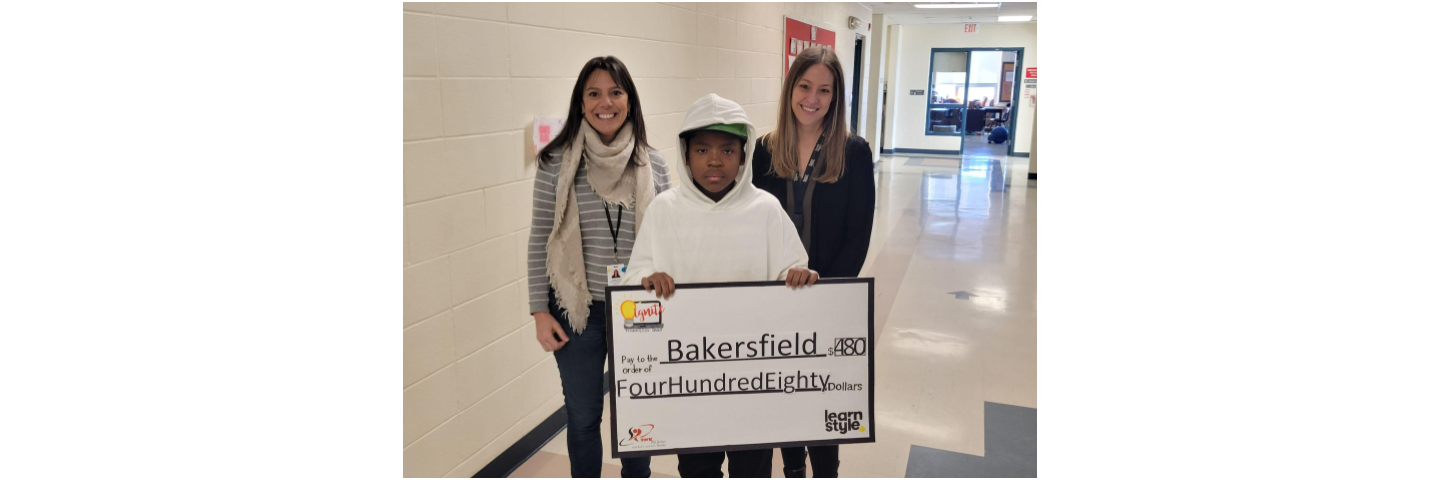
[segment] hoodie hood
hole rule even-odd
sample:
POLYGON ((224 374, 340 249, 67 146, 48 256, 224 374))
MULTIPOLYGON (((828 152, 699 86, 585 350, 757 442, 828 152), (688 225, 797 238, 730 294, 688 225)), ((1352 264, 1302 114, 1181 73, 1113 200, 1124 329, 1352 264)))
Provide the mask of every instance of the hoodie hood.
POLYGON ((671 185, 685 202, 710 209, 728 209, 744 203, 760 191, 752 185, 752 159, 758 136, 756 130, 747 117, 742 107, 737 103, 714 94, 709 94, 695 101, 686 113, 678 138, 679 155, 682 168, 676 170, 683 172, 685 177, 672 180, 671 185), (693 181, 693 175, 688 164, 687 154, 688 150, 684 133, 718 123, 727 124, 743 124, 747 132, 744 150, 744 163, 741 167, 736 179, 737 185, 718 202, 710 200, 693 181))

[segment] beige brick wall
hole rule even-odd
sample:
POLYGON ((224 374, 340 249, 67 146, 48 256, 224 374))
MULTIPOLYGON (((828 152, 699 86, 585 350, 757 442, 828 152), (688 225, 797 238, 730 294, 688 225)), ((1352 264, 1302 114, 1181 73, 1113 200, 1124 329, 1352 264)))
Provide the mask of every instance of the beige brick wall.
POLYGON ((404 474, 408 477, 470 477, 562 404, 554 358, 535 343, 523 280, 534 168, 528 130, 536 116, 563 117, 575 76, 588 58, 612 54, 625 62, 640 89, 650 141, 672 164, 677 160, 675 137, 685 109, 698 97, 712 92, 739 102, 762 132, 774 128, 780 91, 783 17, 788 15, 838 32, 836 50, 851 77, 855 32, 844 23, 850 15, 869 21, 870 8, 852 3, 404 3, 404 147, 404 379, 404 474))

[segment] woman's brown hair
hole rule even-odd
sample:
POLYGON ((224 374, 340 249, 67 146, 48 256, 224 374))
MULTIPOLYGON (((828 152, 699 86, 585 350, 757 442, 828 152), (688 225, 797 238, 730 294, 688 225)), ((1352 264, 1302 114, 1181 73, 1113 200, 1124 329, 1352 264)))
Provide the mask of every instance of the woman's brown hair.
POLYGON ((800 79, 811 66, 820 65, 826 66, 834 78, 831 86, 833 94, 827 114, 821 121, 822 134, 824 141, 820 159, 816 164, 815 180, 822 183, 834 183, 844 174, 845 150, 849 135, 845 111, 845 82, 839 57, 831 50, 816 46, 805 49, 797 56, 787 73, 783 83, 779 105, 779 116, 776 129, 767 135, 766 143, 771 155, 771 172, 779 177, 789 179, 797 175, 809 158, 809 151, 803 156, 797 151, 799 142, 799 126, 792 111, 792 94, 800 79))
POLYGON ((602 70, 608 72, 614 81, 628 96, 629 111, 626 122, 632 123, 632 135, 637 146, 632 153, 632 161, 643 158, 652 147, 648 145, 639 94, 626 66, 618 58, 610 56, 592 58, 583 66, 573 88, 566 120, 560 133, 537 154, 538 161, 546 163, 552 153, 563 152, 579 134, 580 122, 585 122, 583 110, 583 90, 592 72, 602 70))

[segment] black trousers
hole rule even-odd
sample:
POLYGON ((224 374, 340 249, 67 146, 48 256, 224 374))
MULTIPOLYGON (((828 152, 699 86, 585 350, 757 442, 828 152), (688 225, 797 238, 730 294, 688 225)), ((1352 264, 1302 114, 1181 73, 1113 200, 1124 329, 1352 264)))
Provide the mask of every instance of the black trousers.
POLYGON ((726 469, 730 478, 771 478, 773 449, 719 452, 690 454, 678 454, 678 470, 683 478, 723 478, 721 466, 728 456, 729 462, 726 469))
POLYGON ((782 448, 783 470, 787 478, 806 478, 805 470, 806 452, 808 447, 811 466, 814 468, 813 478, 838 478, 838 445, 818 446, 782 448))

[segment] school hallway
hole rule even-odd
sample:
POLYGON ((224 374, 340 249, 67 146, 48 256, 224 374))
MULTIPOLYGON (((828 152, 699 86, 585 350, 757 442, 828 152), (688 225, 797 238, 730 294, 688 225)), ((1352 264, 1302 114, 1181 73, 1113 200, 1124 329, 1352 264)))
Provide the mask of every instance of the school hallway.
MULTIPOLYGON (((874 279, 874 331, 866 346, 872 349, 875 404, 866 416, 877 442, 840 447, 841 476, 928 476, 959 470, 982 476, 1023 475, 1034 469, 1035 365, 1035 192, 1032 181, 1039 54, 1037 4, 1019 1, 977 11, 934 12, 909 4, 825 3, 724 3, 462 4, 405 2, 404 19, 404 146, 403 474, 408 477, 568 476, 562 387, 555 357, 538 344, 532 312, 529 258, 538 172, 535 154, 560 135, 580 99, 572 92, 587 61, 610 56, 626 64, 628 97, 642 98, 646 142, 664 159, 672 181, 682 180, 678 131, 695 99, 712 93, 737 103, 757 133, 776 130, 795 107, 784 80, 803 43, 834 49, 832 110, 848 132, 897 155, 877 155, 877 208, 868 256, 859 274, 874 279), (988 118, 1009 113, 1010 143, 988 145, 982 136, 957 134, 972 124, 970 102, 988 118), (942 94, 959 102, 937 106, 957 114, 947 133, 931 120, 929 100, 942 94), (610 18, 663 19, 622 25, 610 18)), ((674 454, 652 457, 654 476, 678 474, 674 454)), ((606 435, 603 475, 620 475, 606 435)))
MULTIPOLYGON (((1037 181, 1028 179, 1028 158, 1018 157, 915 155, 882 155, 877 170, 877 209, 868 256, 861 276, 875 278, 875 442, 840 446, 840 477, 1036 477, 1036 273, 1037 181)), ((570 477, 564 430, 510 474, 511 478, 570 477)), ((605 454, 602 477, 620 477, 620 461, 610 457, 608 399, 601 426, 605 454)), ((652 457, 652 477, 679 477, 675 455, 652 457)), ((773 458, 773 478, 784 478, 779 450, 773 458)))

